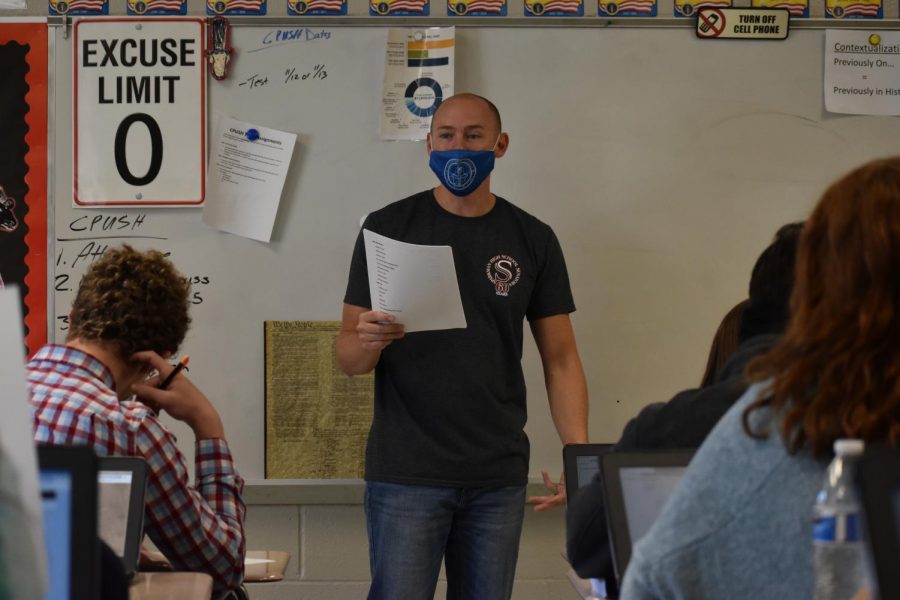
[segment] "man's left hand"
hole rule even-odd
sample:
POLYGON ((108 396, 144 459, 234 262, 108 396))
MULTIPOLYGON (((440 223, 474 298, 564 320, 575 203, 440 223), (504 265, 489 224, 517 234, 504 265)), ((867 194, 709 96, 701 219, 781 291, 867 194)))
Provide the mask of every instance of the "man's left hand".
POLYGON ((534 511, 538 512, 552 509, 558 506, 564 505, 566 501, 566 490, 564 476, 560 476, 559 483, 554 483, 546 470, 542 470, 542 474, 544 485, 551 493, 551 495, 537 496, 531 496, 527 498, 527 502, 534 505, 534 511))

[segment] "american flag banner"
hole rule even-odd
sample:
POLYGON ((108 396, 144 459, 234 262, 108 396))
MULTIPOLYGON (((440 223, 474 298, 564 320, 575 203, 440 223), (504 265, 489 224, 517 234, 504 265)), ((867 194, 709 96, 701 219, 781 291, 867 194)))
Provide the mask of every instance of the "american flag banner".
POLYGON ((347 15, 347 0, 288 0, 287 5, 287 11, 289 15, 347 15))
POLYGON ((674 16, 679 17, 692 17, 696 16, 698 9, 710 7, 732 7, 732 0, 701 0, 694 2, 691 0, 674 0, 674 16))
POLYGON ((809 18, 809 0, 751 0, 751 7, 756 8, 779 8, 788 10, 791 17, 804 18, 809 18))
POLYGON ((56 15, 105 15, 109 14, 109 4, 108 0, 50 0, 49 5, 49 13, 51 16, 56 15))
POLYGON ((369 9, 369 14, 375 16, 398 15, 407 15, 428 16, 430 9, 429 0, 370 0, 369 9))
POLYGON ((848 18, 853 19, 879 19, 883 17, 883 6, 881 0, 859 1, 861 0, 825 0, 825 17, 836 19, 848 18))
POLYGON ((540 0, 525 0, 525 16, 583 16, 584 6, 582 0, 549 0, 545 2, 540 0))
POLYGON ((126 0, 127 15, 187 15, 187 0, 126 0))
POLYGON ((507 13, 507 4, 506 0, 448 0, 447 9, 448 16, 505 16, 507 13))
POLYGON ((267 6, 266 0, 207 0, 207 14, 212 15, 265 15, 267 6))
POLYGON ((599 0, 598 7, 598 15, 603 16, 657 16, 657 0, 599 0))

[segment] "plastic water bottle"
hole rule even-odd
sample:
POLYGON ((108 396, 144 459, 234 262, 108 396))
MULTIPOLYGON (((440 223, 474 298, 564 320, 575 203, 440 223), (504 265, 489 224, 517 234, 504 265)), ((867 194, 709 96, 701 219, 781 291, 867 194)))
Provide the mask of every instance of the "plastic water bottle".
POLYGON ((835 457, 829 466, 823 486, 817 495, 813 509, 813 550, 814 600, 850 600, 866 582, 864 550, 860 535, 861 531, 860 508, 855 485, 856 462, 863 452, 864 444, 862 440, 842 439, 834 442, 835 457))

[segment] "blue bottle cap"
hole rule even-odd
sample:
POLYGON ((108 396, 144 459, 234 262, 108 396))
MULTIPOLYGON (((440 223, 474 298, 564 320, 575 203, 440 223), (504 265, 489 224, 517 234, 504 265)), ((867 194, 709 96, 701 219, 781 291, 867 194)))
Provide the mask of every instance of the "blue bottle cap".
POLYGON ((259 137, 259 131, 253 128, 251 128, 246 131, 245 136, 249 141, 254 141, 258 139, 259 137))

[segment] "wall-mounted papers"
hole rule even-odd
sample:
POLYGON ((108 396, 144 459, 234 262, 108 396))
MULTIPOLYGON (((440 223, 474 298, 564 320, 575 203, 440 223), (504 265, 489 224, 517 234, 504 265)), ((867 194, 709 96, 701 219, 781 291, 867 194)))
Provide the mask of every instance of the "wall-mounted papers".
POLYGON ((220 230, 265 242, 269 242, 296 139, 295 134, 267 128, 220 116, 213 131, 208 169, 207 201, 204 206, 203 222, 220 230))
POLYGON ((430 4, 429 0, 369 0, 369 16, 428 16, 430 12, 430 4))
POLYGON ((809 0, 751 0, 751 8, 783 8, 787 10, 792 18, 809 18, 809 0))
POLYGON ((732 0, 674 0, 673 8, 675 17, 696 17, 698 9, 709 7, 728 7, 732 6, 732 0))
POLYGON ((506 0, 448 0, 447 7, 447 12, 448 16, 506 16, 507 12, 507 4, 506 0))
POLYGON ((598 0, 598 16, 606 16, 629 17, 633 16, 644 17, 653 17, 657 16, 657 0, 598 0))
POLYGON ((583 16, 584 12, 584 7, 583 0, 524 0, 524 13, 526 17, 544 17, 567 16, 583 16))
POLYGON ((119 17, 114 19, 87 18, 76 20, 74 27, 74 138, 73 201, 76 206, 198 206, 203 203, 206 126, 206 58, 204 54, 205 22, 201 19, 119 17))
POLYGON ((754 39, 783 40, 787 38, 789 28, 790 14, 787 9, 779 8, 764 9, 754 8, 726 8, 706 7, 698 10, 696 33, 697 37, 703 39, 754 39))
POLYGON ((452 251, 449 246, 431 246, 410 244, 394 240, 368 230, 363 230, 372 309, 395 315, 397 323, 403 323, 406 332, 463 328, 467 326, 459 291, 452 251))
POLYGON ((825 106, 827 111, 838 113, 879 115, 900 115, 900 32, 889 30, 878 31, 866 30, 831 29, 826 31, 826 40, 824 86, 825 106))
POLYGON ((443 100, 453 94, 454 76, 455 32, 453 27, 445 28, 403 29, 390 29, 386 46, 381 121, 381 139, 402 140, 423 140, 430 129, 431 118, 443 100))
POLYGON ((825 0, 825 17, 839 19, 879 19, 883 17, 883 9, 882 0, 825 0))

